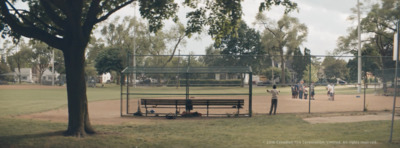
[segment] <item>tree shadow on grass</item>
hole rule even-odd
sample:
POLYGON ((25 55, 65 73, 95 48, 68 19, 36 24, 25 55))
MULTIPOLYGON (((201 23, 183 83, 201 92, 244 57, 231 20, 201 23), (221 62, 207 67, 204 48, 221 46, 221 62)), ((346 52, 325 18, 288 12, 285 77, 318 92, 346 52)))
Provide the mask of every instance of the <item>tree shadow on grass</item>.
POLYGON ((17 145, 18 144, 22 141, 32 139, 42 138, 53 137, 64 137, 64 134, 62 134, 66 131, 52 131, 50 132, 37 133, 29 134, 16 135, 4 136, 0 136, 0 147, 13 147, 13 145, 17 145))

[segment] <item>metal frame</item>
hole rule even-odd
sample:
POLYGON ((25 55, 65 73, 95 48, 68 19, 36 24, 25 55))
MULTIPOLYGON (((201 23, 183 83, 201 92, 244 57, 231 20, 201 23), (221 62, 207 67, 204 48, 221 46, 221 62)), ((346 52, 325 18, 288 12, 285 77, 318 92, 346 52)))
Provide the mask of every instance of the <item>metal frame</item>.
POLYGON ((252 71, 251 67, 247 66, 227 67, 192 67, 189 66, 185 67, 126 67, 121 73, 121 106, 121 116, 123 116, 123 96, 126 95, 127 104, 126 109, 126 114, 133 114, 129 112, 129 96, 132 95, 185 95, 186 100, 189 100, 190 95, 248 95, 249 101, 249 112, 248 116, 251 117, 252 115, 252 71), (249 93, 224 94, 190 94, 190 86, 189 79, 191 74, 206 74, 209 73, 215 73, 213 74, 222 73, 236 73, 249 74, 249 93), (135 74, 133 73, 160 74, 184 74, 186 78, 186 90, 185 94, 176 94, 154 93, 129 93, 129 77, 127 77, 126 89, 126 93, 123 92, 123 86, 124 76, 126 75, 135 74))

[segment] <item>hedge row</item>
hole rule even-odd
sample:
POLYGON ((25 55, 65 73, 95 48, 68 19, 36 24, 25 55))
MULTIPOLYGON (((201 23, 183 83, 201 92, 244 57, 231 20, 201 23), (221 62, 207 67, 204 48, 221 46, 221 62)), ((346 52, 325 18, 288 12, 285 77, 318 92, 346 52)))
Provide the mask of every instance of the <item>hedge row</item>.
MULTIPOLYGON (((197 80, 191 79, 190 81, 189 79, 189 84, 192 85, 208 85, 212 86, 215 85, 215 86, 222 85, 237 86, 241 85, 241 81, 239 80, 223 80, 205 79, 197 80)), ((169 81, 168 86, 176 85, 176 81, 169 81)), ((182 86, 186 85, 186 80, 180 80, 180 85, 182 86)))

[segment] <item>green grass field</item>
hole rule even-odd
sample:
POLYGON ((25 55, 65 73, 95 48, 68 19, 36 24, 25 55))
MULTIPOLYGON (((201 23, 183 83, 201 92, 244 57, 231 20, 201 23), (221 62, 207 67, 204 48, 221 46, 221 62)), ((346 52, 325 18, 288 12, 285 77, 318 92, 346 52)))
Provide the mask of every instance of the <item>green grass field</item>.
MULTIPOLYGON (((394 144, 387 143, 389 137, 390 121, 376 121, 349 123, 309 124, 301 119, 305 116, 325 116, 321 114, 316 115, 298 114, 279 114, 275 116, 260 115, 249 118, 195 118, 168 120, 161 118, 156 118, 145 124, 126 123, 119 125, 94 125, 95 129, 100 133, 83 138, 65 137, 61 134, 67 127, 66 123, 57 123, 39 120, 20 119, 14 116, 50 110, 66 106, 66 88, 57 89, 34 89, 30 90, 8 89, 0 89, 0 147, 116 147, 215 147, 321 147, 400 147, 400 121, 395 122, 394 144)), ((108 85, 104 88, 88 88, 87 92, 89 101, 95 101, 115 99, 119 99, 120 87, 108 85)), ((192 88, 199 93, 207 92, 214 93, 243 91, 242 89, 234 90, 214 87, 210 89, 200 88, 192 88)), ((337 93, 349 94, 354 93, 355 89, 337 87, 337 93)), ((253 95, 265 95, 265 87, 254 87, 253 95)), ((181 92, 180 89, 159 87, 159 92, 181 92)), ((136 90, 142 92, 151 92, 155 89, 143 88, 136 90)), ((289 94, 289 88, 280 88, 283 94, 289 94)), ((325 93, 325 88, 317 88, 317 93, 325 93)), ((372 93, 374 89, 369 89, 367 93, 372 93)))

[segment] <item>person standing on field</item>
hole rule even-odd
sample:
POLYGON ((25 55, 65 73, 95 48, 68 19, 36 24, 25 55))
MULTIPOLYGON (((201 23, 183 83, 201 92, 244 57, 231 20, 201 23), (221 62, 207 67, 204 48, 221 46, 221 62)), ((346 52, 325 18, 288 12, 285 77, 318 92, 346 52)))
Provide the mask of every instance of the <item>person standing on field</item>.
POLYGON ((295 98, 297 90, 296 89, 295 85, 292 85, 291 88, 292 95, 292 99, 295 99, 296 97, 295 98))
POLYGON ((308 95, 308 91, 306 86, 304 86, 304 99, 307 100, 308 95))
POLYGON ((327 92, 328 100, 330 100, 330 93, 331 85, 329 83, 326 88, 327 92))
POLYGON ((278 103, 277 98, 278 100, 277 94, 278 96, 280 91, 276 89, 276 85, 273 85, 273 90, 269 90, 267 89, 266 91, 272 94, 271 102, 271 106, 269 114, 271 115, 272 113, 273 108, 274 110, 274 115, 276 114, 277 104, 278 103))
POLYGON ((332 101, 334 101, 334 84, 332 82, 331 87, 330 96, 332 101))
POLYGON ((299 99, 301 100, 303 98, 304 86, 304 84, 303 86, 304 81, 300 81, 298 90, 299 94, 299 99))
POLYGON ((296 100, 298 98, 299 84, 298 82, 297 84, 295 84, 294 88, 295 86, 295 90, 294 93, 295 93, 294 96, 296 100))

